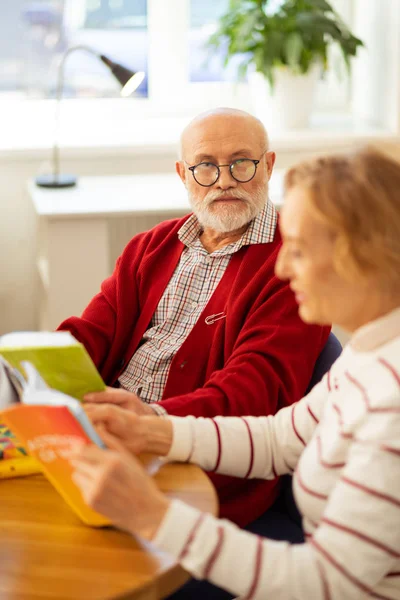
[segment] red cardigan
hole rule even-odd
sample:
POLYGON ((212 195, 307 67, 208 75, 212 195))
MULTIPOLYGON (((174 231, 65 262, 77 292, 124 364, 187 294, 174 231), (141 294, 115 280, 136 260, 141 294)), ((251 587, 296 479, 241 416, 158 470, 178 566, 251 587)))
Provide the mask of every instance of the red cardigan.
MULTIPOLYGON (((305 325, 300 319, 293 294, 286 283, 274 277, 274 267, 281 241, 278 229, 273 242, 246 246, 234 254, 219 284, 195 326, 173 359, 161 403, 170 414, 181 416, 188 415, 211 417, 218 415, 234 416, 275 414, 277 410, 298 400, 303 396, 312 374, 314 364, 329 335, 329 328, 305 325), (207 325, 206 317, 221 312, 227 317, 207 325)), ((165 222, 131 240, 118 260, 113 275, 103 282, 100 293, 94 297, 80 318, 72 317, 62 323, 58 329, 68 330, 84 344, 107 384, 113 385, 132 357, 150 323, 156 308, 181 256, 184 246, 176 234, 188 217, 165 222)), ((278 492, 277 481, 244 480, 220 475, 209 474, 219 494, 222 516, 230 519, 242 526, 254 520, 272 504, 278 492)))

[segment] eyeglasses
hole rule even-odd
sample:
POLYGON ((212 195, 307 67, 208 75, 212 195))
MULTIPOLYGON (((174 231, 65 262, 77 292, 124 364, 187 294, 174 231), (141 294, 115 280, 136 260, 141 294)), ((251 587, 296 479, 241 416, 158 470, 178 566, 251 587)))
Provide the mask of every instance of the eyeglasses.
POLYGON ((232 178, 238 182, 245 183, 253 179, 257 170, 257 166, 261 160, 245 159, 236 160, 229 164, 219 165, 209 162, 202 162, 196 165, 188 167, 197 183, 204 187, 209 187, 215 184, 218 180, 220 176, 220 167, 228 167, 232 178))

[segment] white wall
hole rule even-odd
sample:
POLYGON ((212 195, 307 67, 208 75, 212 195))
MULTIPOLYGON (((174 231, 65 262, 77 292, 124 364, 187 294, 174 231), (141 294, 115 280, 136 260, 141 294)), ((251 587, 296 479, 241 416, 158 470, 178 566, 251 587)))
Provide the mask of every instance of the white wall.
MULTIPOLYGON (((15 330, 31 330, 38 327, 38 292, 39 280, 35 263, 36 236, 37 220, 27 192, 27 182, 39 172, 43 163, 44 153, 39 151, 36 159, 26 153, 13 152, 6 156, 0 156, 0 188, 1 192, 0 213, 0 334, 15 330)), ((142 173, 155 171, 160 172, 169 172, 174 169, 175 154, 171 151, 166 155, 154 155, 150 158, 130 157, 125 151, 122 156, 111 150, 108 154, 90 157, 78 156, 63 160, 63 170, 83 175, 142 173)))
MULTIPOLYGON (((42 149, 35 151, 4 151, 0 153, 0 187, 2 195, 0 206, 0 334, 15 330, 32 330, 38 328, 39 314, 39 280, 35 263, 36 237, 37 222, 32 205, 27 192, 27 182, 43 169, 43 161, 48 158, 48 151, 42 149)), ((98 175, 173 172, 176 154, 176 144, 171 144, 163 149, 140 149, 136 148, 68 150, 64 151, 62 159, 62 170, 80 175, 98 175)), ((330 150, 334 146, 338 149, 347 149, 360 140, 340 137, 332 138, 317 136, 310 145, 310 140, 297 138, 296 142, 272 142, 272 148, 277 150, 277 168, 286 168, 300 159, 330 150)), ((347 339, 339 333, 342 340, 347 339)))

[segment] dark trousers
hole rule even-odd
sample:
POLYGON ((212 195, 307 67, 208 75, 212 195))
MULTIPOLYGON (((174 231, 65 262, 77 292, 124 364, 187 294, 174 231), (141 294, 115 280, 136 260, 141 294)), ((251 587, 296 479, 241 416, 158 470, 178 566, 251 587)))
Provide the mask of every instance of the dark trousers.
MULTIPOLYGON (((273 506, 256 520, 245 527, 245 530, 270 539, 288 541, 292 543, 302 543, 304 539, 302 528, 296 518, 297 509, 291 494, 291 481, 288 477, 288 480, 284 481, 284 486, 281 494, 273 506)), ((167 598, 170 600, 230 600, 235 597, 218 587, 206 581, 191 579, 176 592, 167 598)))

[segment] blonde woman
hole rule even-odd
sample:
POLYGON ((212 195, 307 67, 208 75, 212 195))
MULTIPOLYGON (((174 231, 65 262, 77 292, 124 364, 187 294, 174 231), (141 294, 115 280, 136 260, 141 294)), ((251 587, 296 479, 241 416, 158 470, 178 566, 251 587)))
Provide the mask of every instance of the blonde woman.
POLYGON ((336 600, 370 598, 396 600, 400 598, 400 167, 395 151, 369 147, 352 154, 313 160, 293 168, 287 173, 285 203, 280 223, 284 241, 276 268, 278 276, 290 281, 303 321, 320 324, 335 323, 351 333, 350 343, 325 377, 303 400, 291 407, 282 409, 276 416, 214 419, 137 417, 113 406, 94 406, 88 410, 112 451, 89 446, 76 452, 75 479, 88 503, 127 531, 151 540, 157 547, 170 553, 197 578, 204 578, 242 598, 271 598, 305 600, 336 600), (284 473, 293 473, 295 496, 303 518, 306 543, 297 545, 263 539, 162 495, 132 455, 146 449, 174 460, 195 462, 205 469, 236 476, 268 479, 284 473))

